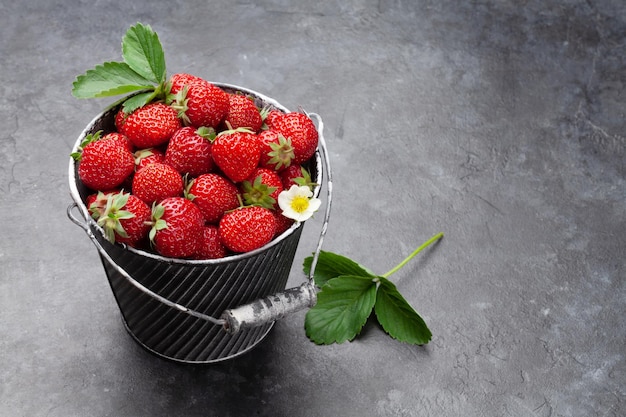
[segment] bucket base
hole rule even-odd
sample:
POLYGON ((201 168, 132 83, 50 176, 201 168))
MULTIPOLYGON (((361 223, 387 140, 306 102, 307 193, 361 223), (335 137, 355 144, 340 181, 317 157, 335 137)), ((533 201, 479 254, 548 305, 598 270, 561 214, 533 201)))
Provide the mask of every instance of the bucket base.
POLYGON ((199 360, 188 360, 166 355, 155 350, 144 344, 131 330, 123 315, 121 315, 121 320, 127 332, 137 344, 150 353, 162 359, 164 359, 178 363, 191 364, 213 364, 235 358, 248 352, 258 345, 267 337, 274 326, 275 322, 272 322, 262 328, 257 329, 260 330, 252 336, 253 342, 247 345, 245 349, 239 350, 227 356, 223 356, 215 359, 199 360))

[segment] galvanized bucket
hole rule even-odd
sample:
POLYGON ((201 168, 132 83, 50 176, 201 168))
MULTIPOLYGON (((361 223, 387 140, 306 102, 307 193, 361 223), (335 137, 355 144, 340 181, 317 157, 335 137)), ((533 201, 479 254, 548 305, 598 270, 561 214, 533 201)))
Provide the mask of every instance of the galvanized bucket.
MULTIPOLYGON (((84 229, 98 250, 111 288, 120 310, 124 324, 130 335, 147 350, 163 358, 186 363, 211 363, 233 358, 248 351, 262 341, 272 328, 275 320, 295 311, 312 306, 316 303, 316 293, 312 278, 329 219, 332 184, 328 156, 323 136, 323 123, 320 116, 311 112, 310 117, 316 121, 319 137, 318 148, 308 167, 315 184, 314 196, 319 196, 325 166, 327 177, 327 198, 322 229, 318 240, 310 275, 300 287, 285 289, 303 227, 302 223, 297 223, 265 246, 255 251, 214 260, 186 260, 166 258, 152 253, 108 242, 104 237, 101 229, 91 217, 84 202, 90 191, 80 182, 75 161, 70 158, 69 171, 70 192, 74 202, 68 207, 67 214, 72 221, 84 229)), ((114 116, 121 105, 119 101, 92 120, 76 141, 74 152, 86 136, 99 130, 114 131, 114 116)), ((275 100, 249 89, 228 84, 214 83, 227 91, 239 91, 254 96, 258 106, 270 106, 283 111, 289 111, 275 100)))

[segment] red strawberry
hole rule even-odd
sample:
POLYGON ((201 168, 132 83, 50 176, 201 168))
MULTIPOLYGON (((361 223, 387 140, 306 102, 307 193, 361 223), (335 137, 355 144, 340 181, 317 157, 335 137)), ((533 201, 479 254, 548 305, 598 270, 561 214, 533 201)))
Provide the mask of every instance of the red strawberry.
POLYGON ((110 190, 122 184, 131 174, 134 170, 134 161, 133 154, 130 152, 116 140, 112 140, 96 139, 90 142, 93 138, 87 138, 88 143, 82 150, 72 156, 79 161, 78 170, 78 174, 85 186, 94 190, 110 190))
POLYGON ((276 208, 278 196, 283 189, 282 181, 279 175, 273 170, 266 168, 257 168, 250 176, 250 177, 241 184, 241 188, 245 205, 257 205, 268 208, 276 208))
POLYGON ((311 158, 317 149, 318 141, 318 133, 314 124, 310 118, 304 114, 296 112, 291 112, 275 118, 271 123, 272 129, 276 130, 286 138, 290 140, 295 156, 292 163, 300 164, 311 158))
POLYGON ((211 127, 216 128, 225 118, 229 108, 229 103, 228 94, 220 88, 204 80, 197 80, 185 85, 181 90, 177 92, 172 106, 186 125, 190 125, 196 127, 211 127))
POLYGON ((217 226, 213 225, 209 225, 202 228, 203 233, 202 236, 201 246, 198 252, 192 257, 195 259, 217 259, 225 257, 228 252, 222 243, 219 234, 217 226))
POLYGON ((121 109, 116 113, 115 117, 114 122, 116 129, 117 132, 121 132, 124 124, 126 120, 127 115, 121 109))
POLYGON ((132 193, 150 205, 154 202, 158 202, 166 198, 182 196, 184 188, 183 178, 175 169, 168 165, 163 163, 151 163, 135 173, 132 184, 132 193))
POLYGON ((187 197, 199 207, 207 223, 212 223, 217 224, 225 212, 239 207, 239 192, 236 186, 229 180, 215 173, 208 173, 199 176, 192 181, 187 191, 187 197))
POLYGON ((138 171, 148 165, 155 162, 164 163, 165 161, 165 155, 162 151, 157 148, 148 148, 139 150, 134 153, 135 159, 135 171, 138 171))
POLYGON ((305 185, 310 187, 312 191, 317 184, 313 182, 309 173, 303 166, 296 164, 290 166, 279 174, 281 178, 283 184, 283 188, 287 190, 293 185, 303 186, 305 185))
POLYGON ((102 137, 103 140, 112 140, 117 141, 120 145, 124 147, 130 152, 134 152, 134 147, 131 141, 124 135, 120 133, 116 132, 111 132, 102 137))
POLYGON ((260 150, 257 141, 256 136, 252 133, 244 131, 235 130, 233 131, 225 131, 219 134, 213 143, 212 148, 213 159, 216 164, 228 178, 237 183, 247 179, 258 165, 260 158, 260 150))
POLYGON ((275 237, 283 233, 287 230, 293 225, 294 222, 295 221, 283 215, 282 216, 282 212, 280 209, 273 211, 276 221, 276 226, 275 237))
POLYGON ((124 243, 134 247, 138 245, 148 234, 150 230, 151 210, 149 206, 137 197, 128 193, 121 192, 119 193, 110 193, 106 195, 100 192, 97 198, 98 202, 107 201, 103 209, 95 209, 92 216, 103 229, 106 239, 113 243, 124 243))
POLYGON ((259 164, 263 167, 270 168, 277 171, 284 169, 290 165, 292 160, 295 156, 290 141, 286 139, 283 135, 272 129, 260 132, 257 137, 261 150, 261 158, 259 164))
POLYGON ((179 91, 183 89, 183 87, 197 81, 206 81, 202 78, 188 73, 176 73, 171 76, 169 80, 169 89, 170 87, 169 95, 175 96, 179 91))
POLYGON ((225 121, 229 129, 247 128, 254 132, 258 132, 261 128, 263 124, 263 120, 260 111, 256 106, 252 98, 241 94, 229 94, 229 109, 225 121))
POLYGON ((78 161, 81 159, 84 148, 88 146, 88 145, 101 139, 103 131, 99 130, 98 132, 87 134, 81 142, 76 152, 71 153, 71 157, 76 161, 78 161))
POLYGON ((95 219, 101 216, 104 211, 105 210, 108 198, 106 197, 110 194, 115 194, 120 192, 120 190, 111 190, 103 192, 101 191, 88 195, 86 199, 85 204, 91 216, 95 219))
POLYGON ((168 141, 177 129, 181 128, 181 123, 176 111, 171 107, 163 103, 155 102, 139 108, 124 118, 123 123, 119 121, 118 131, 128 137, 135 147, 140 148, 148 148, 158 146, 168 141))
POLYGON ((275 233, 276 227, 276 221, 272 210, 256 206, 245 206, 229 212, 224 215, 220 221, 219 228, 220 237, 223 243, 226 247, 234 252, 242 253, 251 251, 259 248, 270 242, 275 233))
POLYGON ((214 130, 203 127, 196 129, 192 127, 184 127, 175 132, 168 144, 165 155, 165 162, 174 168, 180 173, 194 177, 211 171, 213 167, 213 160, 211 154, 211 147, 210 138, 215 136, 214 130))
POLYGON ((174 258, 186 258, 194 256, 201 249, 204 221, 201 213, 197 206, 187 199, 182 197, 171 197, 163 200, 153 208, 152 215, 153 225, 149 235, 156 251, 163 256, 174 258))
POLYGON ((279 110, 274 109, 272 110, 266 110, 262 112, 264 123, 266 128, 271 129, 273 128, 273 122, 278 118, 282 117, 283 113, 283 112, 279 110))

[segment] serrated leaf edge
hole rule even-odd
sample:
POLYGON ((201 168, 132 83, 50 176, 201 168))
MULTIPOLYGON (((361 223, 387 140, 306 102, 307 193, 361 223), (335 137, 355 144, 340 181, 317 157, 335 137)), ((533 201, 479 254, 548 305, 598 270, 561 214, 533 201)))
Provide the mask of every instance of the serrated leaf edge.
POLYGON ((166 76, 165 59, 163 49, 157 33, 148 25, 139 23, 130 27, 124 36, 122 42, 122 55, 125 63, 138 74, 156 84, 160 84, 165 82, 166 76), (142 57, 143 61, 138 61, 133 58, 133 51, 137 55, 142 57), (158 58, 160 62, 154 60, 158 58))
POLYGON ((336 343, 340 344, 346 341, 352 341, 361 331, 363 327, 372 313, 376 300, 376 283, 368 277, 352 276, 340 276, 328 281, 322 288, 318 296, 318 304, 310 309, 305 316, 305 331, 308 337, 316 344, 325 345, 336 343), (367 312, 354 324, 340 335, 341 326, 335 325, 333 330, 335 334, 330 334, 326 332, 322 334, 314 330, 313 323, 318 327, 319 323, 313 321, 315 316, 315 312, 322 309, 322 305, 328 307, 330 304, 330 309, 341 309, 332 320, 326 321, 321 328, 327 327, 329 323, 341 323, 335 319, 340 318, 342 324, 346 324, 346 321, 355 321, 350 319, 346 312, 351 311, 363 311, 366 309, 351 307, 358 303, 365 301, 365 297, 372 297, 371 306, 366 306, 367 312), (371 285, 362 291, 360 296, 354 298, 350 304, 348 305, 342 303, 334 308, 330 302, 325 302, 323 290, 333 288, 341 279, 357 278, 369 281, 371 285), (372 294, 367 295, 365 294, 372 291, 372 294))
POLYGON ((396 340, 406 343, 418 345, 423 345, 428 343, 432 338, 432 334, 425 321, 408 302, 397 289, 393 283, 384 277, 380 277, 381 283, 377 291, 376 300, 373 310, 378 322, 385 332, 391 337, 396 340), (382 305, 379 301, 381 296, 386 296, 390 299, 392 294, 394 299, 398 300, 401 304, 396 306, 404 316, 420 324, 420 333, 426 333, 426 338, 414 341, 395 333, 395 331, 391 331, 386 320, 381 320, 379 310, 382 305), (389 289, 393 290, 390 293, 389 289))
POLYGON ((135 72, 124 62, 109 61, 98 65, 95 67, 76 77, 73 83, 72 94, 77 98, 99 98, 120 95, 150 88, 154 89, 154 84, 135 72), (132 77, 126 78, 123 82, 115 83, 106 77, 106 72, 116 67, 123 70, 132 77), (108 81, 108 88, 86 88, 90 83, 93 84, 108 81), (81 90, 94 91, 87 94, 81 90))

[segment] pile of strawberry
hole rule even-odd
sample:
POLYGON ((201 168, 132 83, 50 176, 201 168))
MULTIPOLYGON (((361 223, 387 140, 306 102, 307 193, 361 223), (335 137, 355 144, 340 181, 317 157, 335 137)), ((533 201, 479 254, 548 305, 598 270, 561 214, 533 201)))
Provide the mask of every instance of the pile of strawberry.
POLYGON ((85 202, 91 215, 102 228, 107 240, 154 252, 166 257, 190 259, 213 259, 254 250, 263 246, 290 227, 294 221, 282 215, 277 203, 278 194, 294 185, 314 187, 305 166, 317 149, 318 133, 309 116, 299 112, 284 113, 271 107, 259 109, 252 98, 242 93, 228 91, 202 78, 186 73, 176 73, 169 78, 167 99, 150 102, 126 114, 122 107, 115 116, 116 131, 95 133, 87 136, 73 156, 78 165, 77 172, 82 183, 91 191, 85 202))

